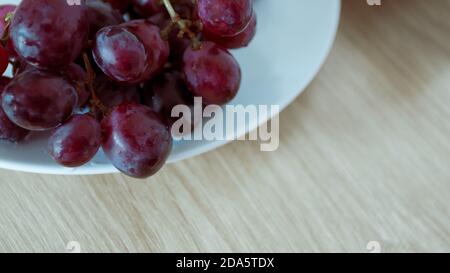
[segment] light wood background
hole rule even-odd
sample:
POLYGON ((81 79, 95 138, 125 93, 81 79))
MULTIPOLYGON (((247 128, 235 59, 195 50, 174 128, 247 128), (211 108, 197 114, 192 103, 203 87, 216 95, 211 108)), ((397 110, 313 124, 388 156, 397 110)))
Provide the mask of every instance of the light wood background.
POLYGON ((258 143, 243 142, 233 143, 208 154, 166 167, 156 177, 140 183, 121 175, 107 175, 91 177, 61 177, 0 171, 0 251, 41 252, 64 252, 68 241, 79 241, 83 251, 104 252, 258 251, 350 251, 365 252, 368 241, 379 241, 382 251, 450 251, 450 0, 382 0, 382 7, 369 7, 364 0, 343 0, 342 20, 335 46, 328 61, 314 82, 281 116, 281 148, 273 153, 260 153, 258 143))

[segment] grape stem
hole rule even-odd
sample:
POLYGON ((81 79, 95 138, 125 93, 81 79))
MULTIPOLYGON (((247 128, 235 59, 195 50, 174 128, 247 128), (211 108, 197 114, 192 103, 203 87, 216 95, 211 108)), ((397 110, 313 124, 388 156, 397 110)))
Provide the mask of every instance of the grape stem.
POLYGON ((1 43, 5 46, 9 40, 9 29, 12 19, 14 15, 14 13, 12 12, 8 12, 4 19, 4 20, 6 24, 5 25, 4 30, 1 37, 0 38, 0 43, 1 43))
POLYGON ((180 30, 179 38, 180 37, 181 37, 185 34, 187 34, 191 41, 192 45, 193 48, 197 49, 201 47, 201 43, 197 38, 194 32, 192 32, 189 28, 192 23, 191 21, 182 19, 173 7, 172 3, 168 0, 162 0, 163 3, 173 23, 177 25, 180 30))
POLYGON ((170 1, 171 0, 162 0, 165 7, 173 21, 175 22, 175 21, 180 19, 179 15, 177 14, 172 5, 170 1))
POLYGON ((82 52, 84 53, 82 54, 85 67, 88 76, 87 83, 86 83, 88 87, 91 94, 91 101, 90 101, 92 106, 97 108, 104 114, 108 113, 108 108, 105 106, 103 104, 100 100, 96 94, 93 84, 94 81, 96 77, 96 75, 93 69, 89 60, 89 58, 86 52, 82 52))

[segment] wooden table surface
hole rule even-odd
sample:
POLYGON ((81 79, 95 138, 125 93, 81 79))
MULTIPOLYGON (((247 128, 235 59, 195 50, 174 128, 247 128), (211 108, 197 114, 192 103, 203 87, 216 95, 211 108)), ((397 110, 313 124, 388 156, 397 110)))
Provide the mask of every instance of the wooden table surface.
POLYGON ((81 251, 105 252, 122 252, 273 251, 348 251, 367 252, 366 245, 371 241, 378 242, 382 251, 450 251, 450 0, 382 0, 382 7, 369 7, 364 0, 343 0, 342 20, 335 46, 327 62, 315 80, 301 96, 281 114, 281 147, 274 153, 260 153, 258 143, 236 142, 204 155, 165 167, 159 174, 145 182, 138 182, 121 175, 70 177, 29 174, 0 170, 0 251, 41 252, 64 252, 69 241, 80 242, 81 251))

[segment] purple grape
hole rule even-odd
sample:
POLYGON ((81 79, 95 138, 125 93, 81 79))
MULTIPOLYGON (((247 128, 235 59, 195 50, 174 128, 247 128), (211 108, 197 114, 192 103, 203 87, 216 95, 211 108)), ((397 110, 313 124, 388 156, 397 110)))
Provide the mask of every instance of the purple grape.
POLYGON ((117 25, 121 24, 124 21, 119 11, 113 8, 108 4, 104 2, 97 0, 88 0, 86 4, 87 12, 89 23, 89 38, 91 39, 95 38, 97 31, 104 27, 108 26, 117 25))
POLYGON ((238 34, 233 36, 220 36, 209 33, 208 32, 204 32, 205 37, 209 40, 215 42, 224 47, 230 49, 236 49, 248 46, 253 39, 256 33, 256 29, 257 23, 256 13, 254 13, 250 22, 244 30, 238 34))
POLYGON ((232 55, 225 49, 212 42, 203 42, 202 46, 199 50, 195 50, 189 47, 184 54, 184 65, 183 69, 187 85, 190 91, 196 96, 202 97, 205 104, 215 104, 219 105, 227 103, 235 97, 239 89, 241 80, 241 71, 238 63, 232 55))
POLYGON ((62 73, 65 76, 69 79, 76 88, 77 93, 78 97, 78 106, 80 107, 84 105, 88 102, 89 99, 91 94, 90 93, 86 86, 87 80, 88 82, 88 77, 86 72, 82 67, 75 63, 70 63, 67 67, 63 68, 62 73))
POLYGON ((247 26, 251 19, 253 11, 253 5, 252 0, 197 0, 197 10, 198 16, 203 25, 204 31, 220 36, 234 36, 240 33, 247 26))
POLYGON ((132 85, 131 86, 125 85, 121 85, 110 80, 105 76, 101 76, 96 79, 95 87, 95 91, 102 104, 108 108, 113 108, 125 102, 131 102, 140 103, 140 98, 138 88, 138 86, 132 85))
POLYGON ((173 108, 178 105, 186 105, 190 106, 193 105, 193 99, 192 95, 187 88, 180 72, 176 71, 170 71, 172 72, 165 73, 157 77, 150 82, 146 83, 142 91, 143 103, 148 106, 157 113, 171 126, 177 119, 170 116, 173 108))
POLYGON ((122 25, 127 28, 127 29, 136 34, 143 43, 144 44, 148 54, 152 56, 151 58, 154 62, 149 63, 148 67, 141 78, 140 82, 143 82, 151 78, 161 71, 168 59, 170 52, 169 47, 169 43, 161 38, 159 27, 153 24, 148 20, 132 20, 122 25))
POLYGON ((51 129, 57 126, 69 117, 77 104, 77 93, 75 87, 67 80, 59 75, 50 72, 35 70, 28 70, 17 76, 6 86, 2 96, 2 103, 3 109, 10 120, 21 127, 30 130, 44 130, 51 129))
POLYGON ((103 72, 114 81, 130 84, 135 84, 143 82, 149 79, 157 73, 163 66, 167 60, 169 53, 169 47, 167 42, 162 40, 159 28, 148 21, 144 20, 133 20, 118 26, 108 27, 103 28, 97 33, 93 53, 94 59, 103 72))
POLYGON ((1 106, 2 100, 1 95, 5 87, 5 86, 12 80, 8 78, 2 77, 0 79, 0 140, 6 140, 12 142, 18 142, 22 140, 29 135, 30 131, 22 128, 11 122, 3 110, 1 106))
POLYGON ((17 8, 10 26, 10 37, 13 43, 15 50, 19 56, 27 62, 37 67, 44 68, 58 68, 72 63, 80 53, 87 39, 89 26, 89 20, 86 20, 86 12, 84 0, 81 0, 81 5, 69 5, 67 1, 59 0, 23 0, 17 8))
POLYGON ((101 144, 101 127, 98 121, 94 118, 88 115, 75 115, 53 130, 48 141, 48 152, 53 159, 60 164, 67 167, 77 167, 83 165, 91 160, 95 155, 99 149, 101 144))
POLYGON ((148 59, 146 49, 140 40, 133 34, 123 27, 106 27, 99 31, 96 36, 94 52, 94 59, 103 72, 112 79, 119 82, 126 82, 130 83, 139 81, 142 75, 147 68, 148 64, 147 61, 148 59))
POLYGON ((133 103, 127 103, 117 106, 102 122, 102 133, 103 137, 102 146, 105 153, 115 167, 124 173, 135 178, 146 178, 156 173, 164 164, 170 153, 172 145, 172 138, 169 129, 164 123, 159 116, 148 107, 133 103))

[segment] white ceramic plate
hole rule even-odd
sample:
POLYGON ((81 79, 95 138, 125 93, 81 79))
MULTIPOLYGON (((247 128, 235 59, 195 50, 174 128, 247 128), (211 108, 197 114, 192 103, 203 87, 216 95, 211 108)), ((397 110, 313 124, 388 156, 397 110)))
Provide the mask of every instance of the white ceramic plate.
MULTIPOLYGON (((281 110, 296 98, 312 80, 324 62, 330 50, 334 40, 340 16, 340 0, 255 0, 255 6, 258 17, 258 31, 257 35, 249 48, 235 51, 234 54, 241 65, 243 76, 243 81, 239 95, 229 104, 279 105, 281 110)), ((101 151, 92 162, 80 168, 71 169, 62 167, 54 163, 46 153, 46 134, 33 136, 30 141, 15 145, 7 143, 0 143, 0 168, 39 173, 54 174, 74 174, 78 175, 111 173, 117 171, 110 164, 101 151)), ((195 156, 214 149, 226 143, 226 141, 181 141, 176 143, 168 162, 174 162, 195 156)), ((248 125, 237 129, 237 135, 242 135, 253 129, 259 124, 255 121, 250 121, 248 125)), ((18 0, 0 0, 0 4, 21 2, 18 0)))

